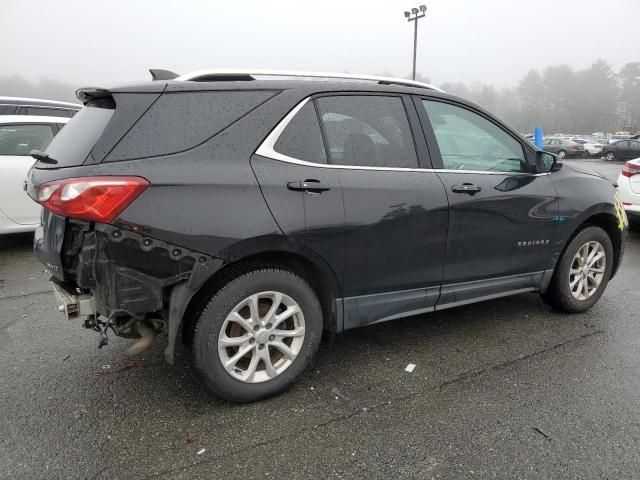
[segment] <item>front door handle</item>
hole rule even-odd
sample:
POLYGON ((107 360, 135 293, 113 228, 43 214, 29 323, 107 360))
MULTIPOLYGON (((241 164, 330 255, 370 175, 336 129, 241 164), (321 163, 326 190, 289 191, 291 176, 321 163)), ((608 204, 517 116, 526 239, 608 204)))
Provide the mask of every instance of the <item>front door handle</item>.
POLYGON ((303 191, 311 193, 319 193, 330 190, 331 188, 330 186, 319 181, 314 179, 307 179, 309 180, 290 182, 287 183, 287 189, 295 191, 303 191))
POLYGON ((466 193, 472 195, 482 190, 481 187, 470 183, 464 183, 460 185, 455 185, 451 188, 453 192, 460 193, 466 193))

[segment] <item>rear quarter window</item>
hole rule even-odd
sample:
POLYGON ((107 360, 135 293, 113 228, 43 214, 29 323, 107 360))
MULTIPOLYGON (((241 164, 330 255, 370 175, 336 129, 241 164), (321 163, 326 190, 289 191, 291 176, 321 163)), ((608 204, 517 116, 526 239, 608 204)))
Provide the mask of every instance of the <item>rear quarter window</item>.
POLYGON ((105 161, 118 161, 168 155, 188 150, 205 142, 274 95, 274 91, 210 91, 206 92, 187 92, 165 93, 156 101, 106 158, 105 161))
MULTIPOLYGON (((58 168, 79 165, 83 164, 89 153, 104 131, 114 112, 114 109, 86 106, 75 115, 55 137, 45 152, 59 163, 54 166, 58 168)), ((37 167, 42 168, 47 166, 39 162, 37 167)))

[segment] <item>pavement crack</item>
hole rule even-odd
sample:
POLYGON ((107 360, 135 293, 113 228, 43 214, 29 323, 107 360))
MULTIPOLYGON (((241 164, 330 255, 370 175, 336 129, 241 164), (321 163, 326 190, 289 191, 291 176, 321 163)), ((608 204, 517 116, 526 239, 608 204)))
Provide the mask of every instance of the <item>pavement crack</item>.
POLYGON ((47 294, 51 294, 52 290, 47 289, 49 290, 44 290, 32 292, 21 294, 16 295, 12 295, 0 297, 0 301, 5 300, 10 300, 30 297, 33 296, 47 294))
POLYGON ((602 334, 607 332, 603 330, 595 330, 581 335, 536 351, 523 355, 517 357, 498 364, 488 366, 475 370, 467 371, 450 380, 441 383, 438 387, 440 389, 458 382, 481 375, 487 372, 503 369, 515 364, 523 360, 529 359, 534 357, 563 347, 576 341, 602 334))
POLYGON ((546 440, 551 441, 552 439, 552 437, 547 434, 539 428, 537 427, 532 427, 533 430, 543 436, 546 440))

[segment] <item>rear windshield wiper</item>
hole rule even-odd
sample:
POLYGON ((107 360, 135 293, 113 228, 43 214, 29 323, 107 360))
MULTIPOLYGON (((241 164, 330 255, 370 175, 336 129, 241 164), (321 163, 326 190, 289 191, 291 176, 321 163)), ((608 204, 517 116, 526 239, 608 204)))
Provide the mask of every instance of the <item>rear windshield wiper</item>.
POLYGON ((52 158, 47 154, 39 150, 35 149, 30 152, 31 156, 35 159, 43 163, 50 164, 56 164, 59 162, 58 161, 52 158))

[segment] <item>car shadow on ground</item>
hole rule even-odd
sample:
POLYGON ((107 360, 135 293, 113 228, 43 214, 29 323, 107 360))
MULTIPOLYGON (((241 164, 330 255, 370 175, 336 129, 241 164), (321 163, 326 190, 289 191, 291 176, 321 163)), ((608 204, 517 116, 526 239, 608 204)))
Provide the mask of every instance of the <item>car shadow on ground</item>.
POLYGON ((33 232, 28 232, 24 233, 16 233, 0 235, 0 252, 18 249, 22 250, 24 248, 31 247, 33 244, 33 240, 34 236, 33 232))
MULTIPOLYGON (((466 373, 497 365, 557 344, 563 337, 575 338, 593 329, 583 315, 569 315, 551 311, 535 293, 516 296, 360 328, 334 336, 325 336, 316 359, 288 392, 260 403, 266 407, 273 402, 298 403, 302 405, 324 404, 328 400, 339 397, 350 402, 372 402, 436 387, 466 373), (416 377, 412 378, 403 370, 408 363, 417 364, 416 377), (325 396, 320 401, 313 392, 325 396)), ((112 389, 120 387, 128 402, 148 402, 148 392, 162 392, 161 397, 155 397, 154 405, 161 409, 163 402, 168 407, 177 403, 190 410, 196 411, 234 408, 238 406, 214 398, 206 391, 186 349, 182 350, 173 366, 166 364, 162 355, 164 340, 160 340, 133 363, 137 368, 106 378, 112 389)), ((110 354, 121 358, 131 340, 118 339, 117 351, 110 354)))

